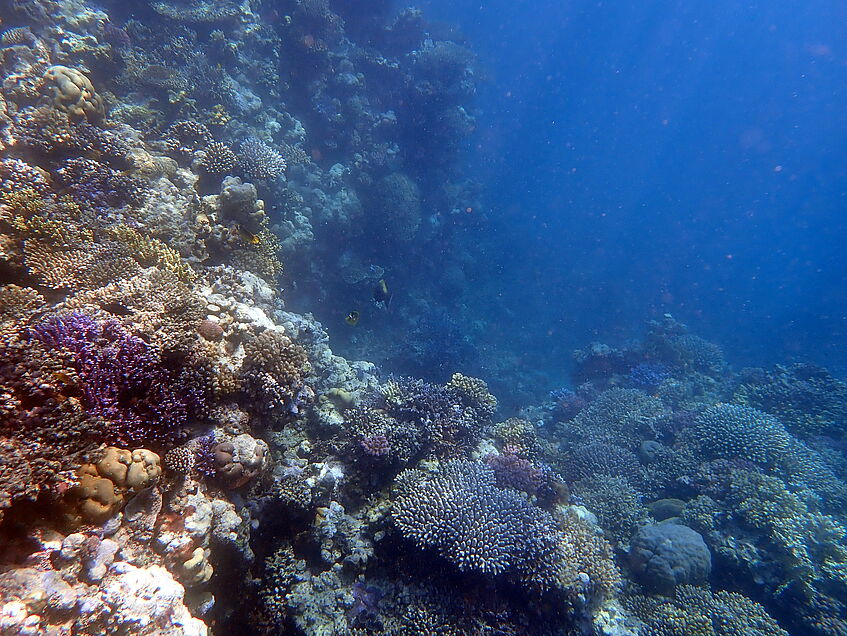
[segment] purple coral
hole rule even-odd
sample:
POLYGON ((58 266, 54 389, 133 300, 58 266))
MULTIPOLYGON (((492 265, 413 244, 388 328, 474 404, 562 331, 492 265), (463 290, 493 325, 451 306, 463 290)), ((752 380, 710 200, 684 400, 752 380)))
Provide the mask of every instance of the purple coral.
POLYGON ((206 477, 215 477, 217 470, 215 464, 215 456, 214 449, 217 443, 216 434, 212 432, 195 440, 194 451, 194 469, 200 474, 206 477))
POLYGON ((522 491, 531 494, 535 494, 545 481, 545 475, 543 471, 535 466, 528 460, 513 453, 505 452, 499 455, 489 455, 485 458, 485 462, 494 472, 498 486, 522 491))
POLYGON ((41 342, 50 349, 58 350, 69 356, 69 363, 79 375, 82 393, 82 403, 88 414, 111 422, 107 442, 131 446, 141 443, 151 443, 166 447, 179 438, 190 419, 203 411, 206 397, 204 384, 198 381, 189 368, 165 363, 158 350, 140 338, 129 333, 115 320, 100 322, 85 314, 76 312, 52 318, 30 329, 30 337, 41 342))
POLYGON ((386 456, 390 453, 391 447, 389 440, 385 435, 380 434, 366 437, 360 441, 360 445, 365 453, 373 457, 382 457, 386 456))
POLYGON ((587 406, 587 402, 585 398, 566 388, 561 388, 550 392, 550 397, 554 403, 553 413, 556 418, 565 421, 572 419, 574 417, 587 406))
POLYGON ((630 383, 635 387, 644 390, 650 391, 654 390, 666 379, 670 377, 670 373, 668 368, 665 364, 656 362, 642 362, 630 370, 629 377, 630 383))

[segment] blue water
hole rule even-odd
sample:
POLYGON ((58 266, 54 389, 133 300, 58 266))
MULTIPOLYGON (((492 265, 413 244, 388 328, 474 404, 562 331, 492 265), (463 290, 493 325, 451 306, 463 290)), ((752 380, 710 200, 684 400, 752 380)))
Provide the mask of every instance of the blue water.
POLYGON ((565 364, 570 350, 590 339, 619 342, 638 334, 643 320, 668 312, 723 346, 730 361, 740 366, 807 359, 843 372, 847 365, 847 255, 844 250, 847 185, 847 6, 837 2, 593 2, 512 2, 458 3, 433 0, 422 5, 430 15, 459 24, 487 77, 478 96, 478 125, 468 157, 483 185, 496 242, 486 252, 496 263, 474 306, 505 332, 517 332, 515 342, 552 374, 565 364))

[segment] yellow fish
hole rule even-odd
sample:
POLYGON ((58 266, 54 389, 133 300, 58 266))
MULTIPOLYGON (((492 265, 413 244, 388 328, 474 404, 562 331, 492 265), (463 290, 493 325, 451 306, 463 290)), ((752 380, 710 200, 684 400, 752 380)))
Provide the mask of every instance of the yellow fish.
POLYGON ((250 245, 258 245, 261 241, 259 236, 250 232, 244 228, 240 225, 236 225, 237 230, 240 238, 250 245))
POLYGON ((349 325, 354 326, 358 324, 360 319, 360 315, 358 311, 350 311, 345 318, 345 322, 349 325))

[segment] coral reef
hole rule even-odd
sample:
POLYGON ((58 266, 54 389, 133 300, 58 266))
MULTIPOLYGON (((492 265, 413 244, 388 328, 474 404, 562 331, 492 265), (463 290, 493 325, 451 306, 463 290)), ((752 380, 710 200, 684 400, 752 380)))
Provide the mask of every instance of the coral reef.
POLYGON ((125 7, 113 2, 30 0, 0 7, 0 332, 0 632, 29 634, 526 634, 619 633, 630 620, 645 634, 847 634, 844 452, 845 384, 822 369, 803 364, 734 373, 717 347, 669 316, 648 324, 644 338, 619 347, 593 343, 574 353, 573 387, 554 391, 543 404, 517 404, 552 387, 530 360, 481 343, 500 325, 468 320, 468 300, 487 216, 476 186, 457 160, 475 122, 476 60, 459 35, 427 22, 419 10, 392 12, 384 2, 156 0, 125 7), (355 327, 342 320, 352 310, 362 318, 355 327))

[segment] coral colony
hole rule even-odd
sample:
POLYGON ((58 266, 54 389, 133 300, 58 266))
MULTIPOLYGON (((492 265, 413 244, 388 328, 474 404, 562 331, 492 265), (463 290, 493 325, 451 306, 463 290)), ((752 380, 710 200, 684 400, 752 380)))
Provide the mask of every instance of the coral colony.
POLYGON ((120 2, 33 0, 3 5, 0 61, 0 634, 222 634, 545 634, 755 635, 847 633, 847 488, 842 454, 847 420, 847 387, 822 369, 803 365, 736 372, 724 362, 722 351, 669 317, 649 324, 642 340, 623 349, 595 343, 575 353, 573 384, 518 412, 505 412, 484 380, 459 372, 476 356, 459 327, 423 297, 409 346, 383 350, 385 361, 403 351, 413 358, 398 377, 382 375, 374 364, 333 355, 326 329, 311 315, 287 310, 281 288, 314 287, 322 271, 328 285, 315 302, 339 302, 338 316, 361 312, 362 328, 388 306, 356 306, 337 289, 358 288, 368 300, 392 253, 451 243, 449 226, 427 218, 428 211, 478 208, 470 181, 454 160, 473 124, 474 55, 411 8, 390 18, 376 1, 335 8, 325 0, 136 2, 130 14, 120 2))

